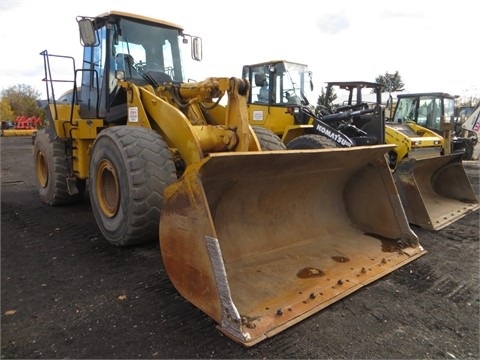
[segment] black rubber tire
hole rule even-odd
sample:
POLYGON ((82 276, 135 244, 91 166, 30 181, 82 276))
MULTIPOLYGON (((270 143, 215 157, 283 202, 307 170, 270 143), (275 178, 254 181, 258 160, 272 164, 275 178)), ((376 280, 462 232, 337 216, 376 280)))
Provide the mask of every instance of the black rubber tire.
POLYGON ((89 190, 91 205, 97 224, 107 241, 116 246, 129 246, 158 240, 160 215, 164 189, 170 184, 177 180, 176 171, 172 154, 167 144, 159 134, 149 129, 129 126, 115 126, 101 131, 93 144, 90 162, 89 190))
POLYGON ((254 131, 260 144, 262 151, 281 150, 285 150, 286 148, 285 144, 281 140, 277 135, 268 129, 257 126, 251 126, 254 131))
POLYGON ((320 149, 337 148, 336 143, 332 140, 322 136, 313 134, 306 134, 308 135, 303 135, 296 138, 289 142, 286 147, 290 150, 303 149, 320 149))
POLYGON ((465 160, 472 160, 473 158, 474 147, 469 144, 468 143, 465 147, 464 151, 465 151, 462 159, 465 160))
POLYGON ((76 203, 82 200, 86 187, 86 180, 81 179, 77 179, 76 182, 78 193, 74 195, 68 194, 67 177, 67 160, 65 150, 65 143, 61 140, 50 141, 48 134, 43 128, 37 132, 35 136, 33 145, 34 149, 34 165, 37 184, 40 198, 43 203, 52 206, 67 205, 76 203))

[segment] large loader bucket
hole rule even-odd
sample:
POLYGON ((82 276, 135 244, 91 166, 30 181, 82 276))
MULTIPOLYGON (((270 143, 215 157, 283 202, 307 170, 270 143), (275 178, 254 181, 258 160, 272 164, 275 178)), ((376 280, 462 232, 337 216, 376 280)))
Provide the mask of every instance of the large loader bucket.
POLYGON ((383 145, 375 147, 214 154, 200 162, 189 167, 181 179, 166 189, 160 227, 160 248, 167 274, 180 294, 215 320, 223 333, 244 346, 250 346, 287 328, 370 283, 415 259, 425 253, 409 225, 384 154, 394 146, 383 145))
POLYGON ((462 163, 462 153, 422 159, 404 159, 398 165, 393 175, 409 222, 426 229, 433 230, 439 230, 463 217, 470 212, 477 210, 480 206, 462 163))

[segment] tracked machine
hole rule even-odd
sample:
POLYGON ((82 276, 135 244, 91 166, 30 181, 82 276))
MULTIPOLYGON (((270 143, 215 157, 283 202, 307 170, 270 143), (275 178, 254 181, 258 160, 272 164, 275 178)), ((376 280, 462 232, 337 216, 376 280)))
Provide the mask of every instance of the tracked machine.
MULTIPOLYGON (((250 81, 251 89, 247 102, 250 124, 263 127, 277 134, 289 149, 342 148, 348 148, 387 144, 395 145, 388 152, 388 162, 410 223, 431 230, 439 230, 480 207, 462 164, 462 152, 455 151, 451 154, 448 134, 443 136, 433 129, 420 125, 411 118, 400 121, 385 121, 385 107, 381 105, 381 84, 363 81, 328 82, 324 98, 326 102, 314 108, 305 95, 308 86, 312 87, 312 77, 307 65, 283 60, 277 60, 243 66, 242 76, 250 81), (334 105, 327 102, 336 91, 340 102, 334 105)), ((394 116, 403 110, 403 101, 396 105, 394 116)), ((445 128, 450 124, 446 116, 441 116, 445 128)), ((440 117, 436 120, 440 123, 440 117)))
POLYGON ((80 201, 87 187, 94 217, 104 238, 115 246, 129 246, 148 241, 158 241, 166 273, 179 293, 213 319, 224 334, 244 346, 251 346, 285 329, 425 253, 407 220, 385 158, 392 146, 337 149, 287 151, 278 136, 264 128, 251 126, 248 121, 247 100, 250 90, 248 80, 237 78, 208 78, 202 81, 188 81, 180 54, 187 51, 194 60, 201 60, 201 39, 184 33, 183 28, 172 23, 134 14, 114 11, 94 17, 77 17, 84 53, 82 66, 77 68, 72 57, 43 53, 47 93, 51 94, 43 127, 34 138, 34 160, 40 199, 51 206, 71 204, 80 201), (72 62, 72 101, 66 104, 55 101, 54 89, 56 84, 51 65, 52 59, 72 62), (221 105, 222 96, 227 96, 227 105, 221 105))

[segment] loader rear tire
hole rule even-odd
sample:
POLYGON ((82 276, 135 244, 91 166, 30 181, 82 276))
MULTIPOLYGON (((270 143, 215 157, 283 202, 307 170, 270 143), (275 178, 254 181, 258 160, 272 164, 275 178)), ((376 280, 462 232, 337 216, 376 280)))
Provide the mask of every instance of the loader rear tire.
POLYGON ((67 159, 65 146, 65 142, 61 140, 50 141, 48 134, 43 128, 35 134, 34 143, 34 163, 36 179, 40 198, 43 203, 52 206, 67 205, 76 203, 82 200, 86 187, 86 180, 82 179, 76 179, 76 185, 78 190, 78 194, 70 195, 68 191, 67 176, 67 159))
POLYGON ((93 145, 90 163, 90 169, 89 190, 92 209, 98 226, 106 239, 112 244, 118 246, 129 246, 158 240, 158 232, 161 208, 163 200, 163 191, 168 185, 177 180, 176 170, 172 154, 167 144, 159 134, 149 129, 129 126, 116 126, 103 130, 97 137, 93 145))
POLYGON ((474 147, 470 145, 467 145, 464 150, 465 151, 462 159, 465 160, 473 160, 473 157, 474 147))
POLYGON ((279 150, 285 150, 286 148, 284 144, 278 136, 274 133, 268 129, 256 126, 251 126, 254 131, 260 144, 261 149, 262 151, 279 150))
POLYGON ((322 149, 335 148, 337 147, 336 143, 332 140, 322 136, 313 134, 309 134, 307 135, 303 135, 296 138, 291 141, 287 144, 287 149, 291 150, 300 149, 322 149))

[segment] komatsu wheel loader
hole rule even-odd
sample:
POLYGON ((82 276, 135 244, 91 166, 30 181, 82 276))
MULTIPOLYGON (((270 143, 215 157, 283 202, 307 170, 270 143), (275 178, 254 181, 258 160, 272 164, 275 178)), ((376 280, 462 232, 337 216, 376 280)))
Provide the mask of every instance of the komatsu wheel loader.
MULTIPOLYGON (((396 146, 388 152, 389 163, 410 223, 432 230, 439 230, 480 207, 462 164, 462 155, 455 154, 449 155, 446 139, 436 132, 412 121, 402 122, 385 121, 385 107, 381 106, 381 84, 362 81, 338 82, 328 82, 324 98, 326 102, 314 110, 305 95, 305 84, 309 82, 313 88, 311 73, 306 65, 282 60, 278 60, 243 66, 242 76, 250 81, 251 89, 248 99, 249 120, 252 125, 265 127, 278 135, 289 149, 340 148, 388 143, 396 146), (328 102, 335 90, 344 92, 340 103, 334 106, 328 102)), ((395 111, 401 111, 403 104, 397 104, 395 111)))
POLYGON ((251 346, 289 327, 373 281, 425 254, 407 220, 385 158, 390 145, 352 149, 340 149, 287 151, 279 138, 265 128, 249 126, 247 108, 249 81, 238 78, 210 78, 197 82, 188 82, 180 53, 190 50, 193 60, 201 60, 201 38, 187 35, 179 25, 143 16, 114 11, 93 17, 77 17, 84 52, 82 66, 77 69, 72 57, 43 53, 49 99, 44 126, 34 138, 34 160, 40 199, 51 206, 79 202, 88 185, 91 206, 98 226, 105 239, 116 246, 128 246, 151 240, 158 241, 166 273, 179 293, 213 319, 224 334, 244 346, 251 346), (59 104, 55 99, 56 80, 51 64, 55 60, 73 62, 72 102, 59 104), (227 105, 220 105, 224 94, 228 97, 227 105))

